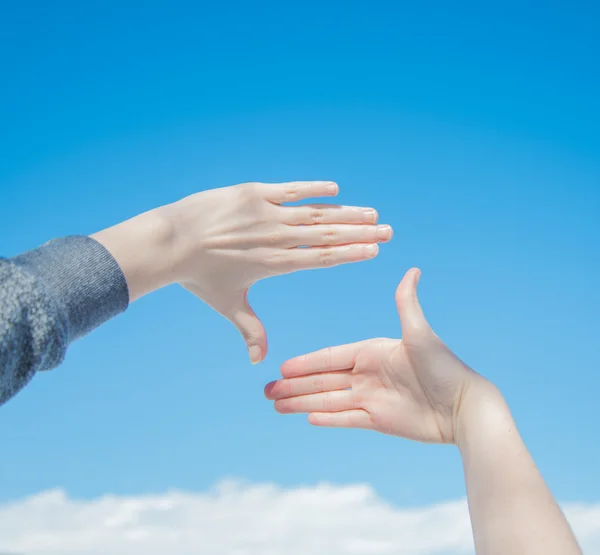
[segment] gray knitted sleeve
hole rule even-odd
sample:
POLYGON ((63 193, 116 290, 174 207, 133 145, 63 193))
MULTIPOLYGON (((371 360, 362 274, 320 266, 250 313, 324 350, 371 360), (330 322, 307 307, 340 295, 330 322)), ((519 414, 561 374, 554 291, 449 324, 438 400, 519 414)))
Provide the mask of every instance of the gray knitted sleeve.
POLYGON ((0 405, 12 397, 28 383, 38 370, 52 369, 61 363, 71 342, 89 332, 109 319, 126 310, 129 300, 128 288, 122 271, 110 253, 101 245, 90 237, 75 236, 54 240, 36 249, 11 259, 0 259, 0 405))

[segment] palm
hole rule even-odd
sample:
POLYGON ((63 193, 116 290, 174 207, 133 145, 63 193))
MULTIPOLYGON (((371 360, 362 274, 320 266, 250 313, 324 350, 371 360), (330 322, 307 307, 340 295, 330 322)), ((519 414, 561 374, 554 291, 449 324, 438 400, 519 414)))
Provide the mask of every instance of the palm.
POLYGON ((352 372, 352 388, 357 406, 368 413, 371 423, 370 428, 383 433, 426 442, 447 442, 446 434, 440 425, 440 418, 422 385, 418 370, 412 363, 401 340, 378 340, 370 349, 373 354, 369 354, 365 357, 360 357, 352 372))
POLYGON ((377 339, 327 349, 288 361, 282 367, 283 379, 266 386, 266 397, 275 400, 275 408, 282 413, 308 412, 310 423, 321 426, 365 428, 418 441, 442 443, 454 442, 454 416, 470 372, 451 352, 432 331, 424 318, 416 297, 417 272, 407 274, 398 290, 397 300, 403 326, 404 340, 377 339))

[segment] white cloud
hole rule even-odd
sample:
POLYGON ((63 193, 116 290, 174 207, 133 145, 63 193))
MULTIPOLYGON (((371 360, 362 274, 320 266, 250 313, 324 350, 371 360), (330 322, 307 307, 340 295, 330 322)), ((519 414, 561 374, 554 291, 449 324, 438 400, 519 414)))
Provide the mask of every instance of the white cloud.
MULTIPOLYGON (((170 492, 160 495, 129 497, 106 496, 95 500, 74 500, 61 490, 50 491, 16 502, 0 505, 0 552, 30 555, 216 555, 455 555, 473 553, 471 532, 465 500, 412 509, 402 509, 383 502, 368 485, 339 486, 321 485, 303 488, 283 489, 273 485, 250 485, 237 482, 223 482, 212 491, 203 493, 170 492)), ((600 504, 567 504, 564 508, 587 555, 600 554, 600 504)))

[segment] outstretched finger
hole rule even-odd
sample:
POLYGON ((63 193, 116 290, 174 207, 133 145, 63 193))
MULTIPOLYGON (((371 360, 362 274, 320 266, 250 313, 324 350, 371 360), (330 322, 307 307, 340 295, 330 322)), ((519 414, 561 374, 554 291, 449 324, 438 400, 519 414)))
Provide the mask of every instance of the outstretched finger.
POLYGON ((296 182, 292 182, 276 184, 265 184, 265 198, 271 202, 277 204, 300 201, 311 198, 328 197, 332 197, 337 195, 339 191, 339 187, 336 183, 329 181, 300 181, 296 182))
POLYGON ((283 363, 281 367, 281 373, 284 378, 293 378, 304 375, 347 370, 353 370, 358 355, 367 342, 359 342, 357 343, 327 348, 318 351, 293 358, 283 363))
POLYGON ((372 425, 371 416, 364 410, 360 409, 337 412, 314 412, 309 415, 308 419, 310 424, 321 427, 330 427, 353 428, 371 429, 372 425))
POLYGON ((336 412, 350 410, 358 408, 355 399, 354 392, 347 390, 340 390, 292 397, 275 400, 274 406, 276 411, 283 414, 298 413, 325 412, 336 412))
POLYGON ((284 274, 302 270, 328 268, 344 264, 365 261, 375 258, 379 251, 378 245, 373 243, 364 243, 336 246, 284 249, 276 251, 269 262, 274 272, 278 274, 284 274))
POLYGON ((378 220, 378 214, 376 210, 372 208, 321 204, 309 204, 301 206, 289 206, 281 207, 281 222, 290 225, 308 225, 331 224, 375 224, 378 220))
POLYGON ((390 241, 393 235, 393 231, 390 225, 358 225, 335 224, 331 225, 307 226, 288 226, 286 229, 286 236, 285 241, 288 247, 305 246, 315 247, 316 246, 332 246, 341 245, 382 243, 390 241))
POLYGON ((301 395, 325 392, 328 391, 343 390, 351 387, 352 383, 352 376, 350 371, 344 371, 342 372, 335 372, 296 377, 297 378, 277 380, 266 385, 264 391, 267 399, 274 400, 301 395))

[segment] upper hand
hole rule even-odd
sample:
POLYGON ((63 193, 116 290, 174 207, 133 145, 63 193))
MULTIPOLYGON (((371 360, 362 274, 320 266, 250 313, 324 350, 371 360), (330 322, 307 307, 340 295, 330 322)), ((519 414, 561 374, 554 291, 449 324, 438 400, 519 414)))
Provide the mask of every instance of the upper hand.
POLYGON ((374 339, 344 346, 334 347, 292 359, 283 364, 281 370, 284 379, 266 385, 265 395, 275 402, 275 409, 282 413, 309 413, 309 423, 319 426, 364 428, 423 442, 456 443, 460 432, 462 407, 472 389, 488 382, 469 368, 453 354, 433 331, 425 319, 417 298, 416 288, 420 274, 419 270, 413 269, 408 272, 397 289, 396 300, 402 326, 403 339, 374 339))
POLYGON ((280 184, 249 183, 197 193, 163 209, 174 229, 174 248, 173 279, 203 300, 235 324, 245 339, 253 363, 263 360, 267 350, 266 333, 260 321, 248 303, 247 296, 250 286, 260 279, 301 270, 327 267, 374 258, 378 252, 378 243, 389 241, 393 235, 390 226, 378 226, 376 210, 369 208, 327 205, 282 206, 281 204, 316 197, 337 196, 338 186, 331 182, 295 182, 280 184))

